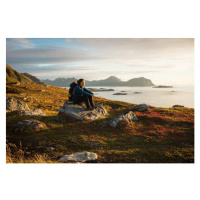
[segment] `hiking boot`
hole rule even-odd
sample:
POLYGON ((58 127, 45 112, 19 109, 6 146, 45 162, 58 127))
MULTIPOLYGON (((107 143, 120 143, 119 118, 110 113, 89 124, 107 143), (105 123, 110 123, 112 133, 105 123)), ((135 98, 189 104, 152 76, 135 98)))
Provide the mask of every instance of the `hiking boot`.
POLYGON ((85 109, 87 110, 93 110, 95 108, 90 107, 88 108, 85 109))

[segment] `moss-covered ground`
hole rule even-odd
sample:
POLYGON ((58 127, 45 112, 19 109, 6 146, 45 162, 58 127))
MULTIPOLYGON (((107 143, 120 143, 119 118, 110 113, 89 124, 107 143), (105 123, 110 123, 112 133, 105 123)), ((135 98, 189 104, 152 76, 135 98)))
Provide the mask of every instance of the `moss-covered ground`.
POLYGON ((59 122, 56 120, 58 112, 60 108, 68 98, 68 90, 59 87, 34 84, 23 84, 19 85, 7 84, 7 97, 14 97, 26 102, 31 109, 40 108, 47 116, 27 116, 19 115, 17 111, 7 111, 6 116, 7 159, 7 163, 14 163, 16 162, 29 163, 35 162, 40 163, 58 163, 58 158, 67 154, 78 152, 87 151, 98 153, 98 163, 194 163, 194 109, 181 107, 179 108, 164 108, 152 107, 146 112, 134 112, 139 120, 129 123, 121 122, 115 129, 108 126, 109 120, 136 105, 118 101, 112 101, 107 99, 95 97, 94 101, 105 106, 110 114, 105 118, 94 121, 83 121, 72 119, 64 123, 59 122), (46 128, 43 130, 27 129, 29 130, 21 133, 15 133, 16 123, 26 119, 32 119, 37 120, 45 124, 46 128), (53 147, 56 149, 48 152, 46 147, 53 147), (24 97, 31 97, 27 100, 23 100, 24 97))

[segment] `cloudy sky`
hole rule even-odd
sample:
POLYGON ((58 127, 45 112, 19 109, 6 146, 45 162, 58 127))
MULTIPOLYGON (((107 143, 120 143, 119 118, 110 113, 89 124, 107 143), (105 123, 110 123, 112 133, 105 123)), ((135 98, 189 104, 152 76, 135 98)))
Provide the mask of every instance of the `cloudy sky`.
POLYGON ((61 77, 69 78, 74 77, 78 79, 83 78, 89 80, 96 80, 108 78, 110 76, 116 76, 122 80, 126 81, 132 78, 143 77, 151 79, 154 84, 177 85, 193 85, 194 67, 194 39, 171 39, 163 39, 159 38, 147 39, 138 38, 128 39, 88 39, 42 38, 7 38, 6 43, 6 63, 19 72, 27 72, 41 79, 45 79, 47 78, 53 80, 56 78, 61 77))

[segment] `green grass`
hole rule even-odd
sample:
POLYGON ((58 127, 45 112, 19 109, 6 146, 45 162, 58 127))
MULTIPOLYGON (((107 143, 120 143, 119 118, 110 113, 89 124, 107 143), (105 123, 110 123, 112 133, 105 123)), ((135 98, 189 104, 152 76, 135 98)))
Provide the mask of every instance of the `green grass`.
MULTIPOLYGON (((72 153, 84 151, 90 151, 98 153, 98 163, 194 163, 194 109, 184 108, 160 108, 152 107, 146 112, 134 112, 139 119, 129 124, 122 122, 115 129, 108 126, 109 120, 134 106, 133 104, 117 101, 111 101, 106 99, 95 97, 95 102, 104 105, 110 114, 105 118, 94 121, 81 121, 72 119, 64 123, 57 122, 58 109, 62 106, 67 99, 68 94, 68 90, 52 86, 46 87, 42 85, 31 84, 33 85, 20 84, 22 85, 8 85, 9 88, 7 96, 12 96, 22 100, 26 95, 37 100, 31 100, 26 102, 31 109, 40 108, 47 116, 28 116, 18 115, 16 111, 11 112, 7 112, 6 124, 7 128, 7 133, 6 133, 8 144, 14 144, 19 149, 30 152, 30 154, 24 154, 21 162, 56 162, 61 156, 72 153), (46 129, 40 130, 28 129, 30 130, 20 133, 15 133, 15 127, 17 122, 26 119, 32 119, 40 121, 46 125, 46 129), (47 151, 46 147, 55 147, 55 151, 47 151), (38 155, 40 159, 35 159, 38 155), (40 90, 46 90, 42 93, 40 90)), ((12 162, 12 157, 14 162, 20 162, 15 157, 16 152, 11 149, 8 156, 7 162, 12 162)))

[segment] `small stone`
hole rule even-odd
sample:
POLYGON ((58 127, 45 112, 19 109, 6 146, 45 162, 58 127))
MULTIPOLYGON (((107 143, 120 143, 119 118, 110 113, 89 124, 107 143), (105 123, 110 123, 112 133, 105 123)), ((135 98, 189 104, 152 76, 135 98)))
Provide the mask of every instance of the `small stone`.
POLYGON ((46 150, 48 151, 52 151, 56 149, 53 147, 47 147, 46 150))
POLYGON ((25 111, 19 111, 19 114, 27 115, 34 116, 32 115, 36 116, 40 115, 43 116, 47 115, 40 110, 40 109, 33 109, 35 110, 25 111))

